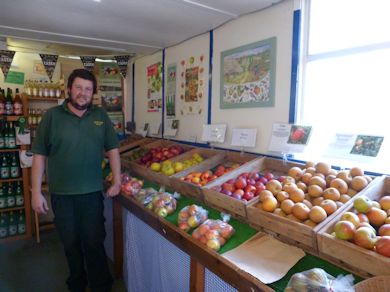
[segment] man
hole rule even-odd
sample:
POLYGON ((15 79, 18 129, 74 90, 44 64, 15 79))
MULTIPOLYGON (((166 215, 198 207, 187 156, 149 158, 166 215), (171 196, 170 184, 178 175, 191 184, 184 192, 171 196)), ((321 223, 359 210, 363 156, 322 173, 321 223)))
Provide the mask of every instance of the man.
POLYGON ((45 214, 48 210, 48 205, 41 191, 42 178, 47 162, 48 183, 52 206, 55 217, 54 222, 63 244, 70 273, 67 284, 70 291, 85 291, 88 282, 91 291, 111 291, 112 279, 109 269, 103 243, 105 236, 103 209, 102 180, 102 173, 101 164, 105 151, 108 157, 113 174, 113 184, 107 191, 107 196, 112 197, 118 194, 120 190, 120 162, 118 141, 110 120, 104 110, 92 105, 92 98, 97 86, 95 76, 85 69, 75 69, 69 77, 67 87, 69 97, 62 105, 50 109, 44 116, 38 128, 36 137, 32 149, 33 153, 32 178, 32 207, 36 212, 45 214))

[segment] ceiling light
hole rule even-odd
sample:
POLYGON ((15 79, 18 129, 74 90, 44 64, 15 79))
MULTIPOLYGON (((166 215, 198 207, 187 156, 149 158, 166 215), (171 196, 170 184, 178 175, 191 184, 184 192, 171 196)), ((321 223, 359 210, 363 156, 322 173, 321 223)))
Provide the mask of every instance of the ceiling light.
POLYGON ((92 0, 95 2, 100 3, 102 1, 100 0, 92 0))

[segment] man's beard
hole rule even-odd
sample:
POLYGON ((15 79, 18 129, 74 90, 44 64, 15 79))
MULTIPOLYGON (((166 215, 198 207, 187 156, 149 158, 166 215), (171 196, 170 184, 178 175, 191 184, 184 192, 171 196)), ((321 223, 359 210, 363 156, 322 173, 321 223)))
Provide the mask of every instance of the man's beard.
POLYGON ((69 100, 72 106, 78 110, 85 110, 91 107, 92 103, 92 99, 90 102, 83 105, 81 105, 77 104, 77 102, 71 98, 69 98, 69 100))

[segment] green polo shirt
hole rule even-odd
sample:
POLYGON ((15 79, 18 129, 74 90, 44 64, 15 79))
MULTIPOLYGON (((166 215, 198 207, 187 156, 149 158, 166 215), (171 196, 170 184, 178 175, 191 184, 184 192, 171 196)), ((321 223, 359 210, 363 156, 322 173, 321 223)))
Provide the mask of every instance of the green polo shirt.
POLYGON ((48 157, 48 164, 47 169, 50 193, 59 194, 83 194, 102 190, 102 172, 101 163, 104 157, 104 152, 119 147, 118 140, 110 120, 106 112, 102 109, 93 105, 81 118, 71 112, 68 108, 66 100, 62 105, 49 109, 42 119, 37 130, 37 134, 32 147, 32 152, 36 154, 40 154, 48 157))

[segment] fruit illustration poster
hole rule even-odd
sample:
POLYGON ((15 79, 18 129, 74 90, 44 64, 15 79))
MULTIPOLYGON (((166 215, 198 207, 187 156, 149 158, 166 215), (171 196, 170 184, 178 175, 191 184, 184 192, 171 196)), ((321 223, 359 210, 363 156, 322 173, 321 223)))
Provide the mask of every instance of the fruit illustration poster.
POLYGON ((183 115, 198 114, 202 113, 201 99, 205 96, 205 87, 206 77, 204 65, 204 56, 202 55, 198 57, 191 56, 186 60, 180 61, 180 73, 179 77, 180 93, 180 114, 183 115))
POLYGON ((161 62, 154 64, 147 67, 147 112, 160 112, 162 107, 162 66, 161 62))
POLYGON ((101 63, 99 69, 99 93, 101 97, 102 105, 108 112, 121 112, 122 110, 123 97, 122 92, 122 79, 119 72, 117 65, 114 63, 101 63))
POLYGON ((113 125, 115 131, 119 137, 124 136, 124 116, 122 112, 109 112, 108 115, 113 125))
POLYGON ((166 112, 167 118, 174 118, 175 116, 176 92, 177 68, 177 64, 172 64, 167 66, 167 75, 166 96, 166 103, 165 101, 166 108, 166 112))
POLYGON ((221 70, 220 107, 223 109, 239 108, 258 107, 274 107, 275 70, 276 56, 276 37, 265 40, 222 52, 221 55, 221 70))

